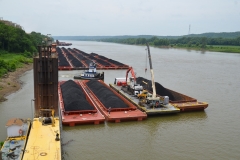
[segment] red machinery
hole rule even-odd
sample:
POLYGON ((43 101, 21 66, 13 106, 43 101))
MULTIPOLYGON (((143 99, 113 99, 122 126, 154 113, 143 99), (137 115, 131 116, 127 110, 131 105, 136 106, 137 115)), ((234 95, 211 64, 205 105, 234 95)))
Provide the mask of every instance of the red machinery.
POLYGON ((115 80, 115 84, 117 84, 119 86, 127 86, 128 76, 128 74, 131 70, 132 77, 134 78, 134 82, 136 82, 136 77, 134 71, 132 67, 129 67, 127 71, 126 72, 126 78, 116 78, 115 80))

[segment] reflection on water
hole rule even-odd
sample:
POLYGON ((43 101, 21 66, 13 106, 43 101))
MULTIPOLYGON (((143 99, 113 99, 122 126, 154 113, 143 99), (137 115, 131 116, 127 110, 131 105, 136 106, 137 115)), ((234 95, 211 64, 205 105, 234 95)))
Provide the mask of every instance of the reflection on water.
MULTIPOLYGON (((99 125, 81 125, 73 127, 64 126, 62 132, 63 151, 65 160, 91 159, 195 159, 238 159, 240 155, 239 151, 240 145, 239 133, 240 129, 239 117, 240 109, 239 105, 240 103, 239 95, 240 91, 240 74, 237 74, 240 67, 240 55, 236 54, 212 52, 190 51, 182 49, 164 49, 150 47, 151 50, 155 80, 165 87, 209 103, 209 107, 204 112, 189 112, 170 115, 152 116, 143 121, 136 121, 117 123, 110 123, 106 122, 99 125)), ((73 45, 72 48, 77 48, 88 53, 93 52, 129 65, 133 67, 138 76, 151 79, 149 72, 145 73, 146 54, 145 50, 146 46, 136 46, 97 42, 82 42, 72 41, 73 45)), ((5 124, 9 118, 16 117, 31 118, 31 99, 33 99, 33 76, 32 71, 28 71, 21 79, 24 83, 23 89, 7 97, 9 100, 0 104, 0 140, 6 139, 6 131, 5 124)), ((127 70, 104 70, 105 74, 105 84, 113 83, 115 77, 125 77, 127 70)), ((67 80, 72 79, 74 75, 81 73, 82 71, 73 70, 75 71, 59 71, 59 80, 67 80)))

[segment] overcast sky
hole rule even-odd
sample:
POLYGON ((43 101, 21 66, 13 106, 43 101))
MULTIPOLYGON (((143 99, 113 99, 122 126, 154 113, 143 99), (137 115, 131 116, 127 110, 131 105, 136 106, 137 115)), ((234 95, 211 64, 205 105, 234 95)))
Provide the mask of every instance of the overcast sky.
POLYGON ((73 36, 97 36, 132 35, 154 35, 165 36, 169 35, 173 36, 184 35, 188 34, 190 25, 190 34, 197 34, 209 32, 231 32, 240 31, 240 0, 37 0, 0 0, 0 16, 5 20, 9 20, 22 26, 26 32, 36 31, 45 34, 50 34, 53 36, 64 36, 68 35, 73 36))

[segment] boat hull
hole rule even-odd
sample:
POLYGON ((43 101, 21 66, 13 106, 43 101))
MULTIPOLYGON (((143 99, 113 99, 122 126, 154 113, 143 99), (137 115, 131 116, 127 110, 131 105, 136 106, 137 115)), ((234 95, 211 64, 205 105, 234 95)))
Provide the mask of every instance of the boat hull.
POLYGON ((190 102, 176 103, 172 103, 173 105, 180 109, 181 112, 194 111, 201 111, 205 110, 208 106, 208 103, 206 102, 200 102, 196 101, 198 102, 190 102))
POLYGON ((104 77, 86 77, 78 76, 74 76, 74 79, 78 79, 87 80, 95 79, 96 80, 104 80, 104 77))
POLYGON ((18 160, 22 160, 23 157, 25 152, 22 152, 26 150, 25 149, 27 142, 29 133, 31 128, 31 124, 30 121, 27 121, 27 127, 28 127, 26 131, 22 136, 14 137, 9 137, 5 140, 3 145, 1 149, 1 153, 2 159, 0 160, 7 160, 11 159, 18 160))
POLYGON ((88 72, 90 73, 86 72, 80 75, 75 75, 74 78, 75 79, 90 80, 94 79, 95 80, 104 80, 104 72, 100 73, 94 73, 88 72))

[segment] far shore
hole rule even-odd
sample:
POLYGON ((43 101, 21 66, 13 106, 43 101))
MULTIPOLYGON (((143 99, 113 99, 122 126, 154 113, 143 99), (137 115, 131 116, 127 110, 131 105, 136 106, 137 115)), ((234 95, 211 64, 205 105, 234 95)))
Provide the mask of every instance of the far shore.
POLYGON ((6 96, 10 95, 10 94, 15 92, 21 89, 23 83, 19 80, 19 77, 24 73, 27 71, 32 69, 33 68, 33 64, 32 63, 30 64, 26 64, 22 67, 21 68, 17 68, 16 71, 12 72, 10 72, 2 77, 1 79, 0 77, 0 102, 7 101, 6 96))
MULTIPOLYGON (((207 45, 206 48, 202 48, 194 46, 189 47, 187 46, 170 45, 166 45, 160 46, 150 45, 151 47, 160 48, 175 49, 179 49, 192 50, 205 52, 206 51, 212 52, 233 53, 240 54, 240 46, 235 46, 219 45, 207 45)), ((108 43, 112 43, 121 44, 130 45, 145 46, 145 44, 130 44, 124 43, 110 42, 106 42, 108 43)))

